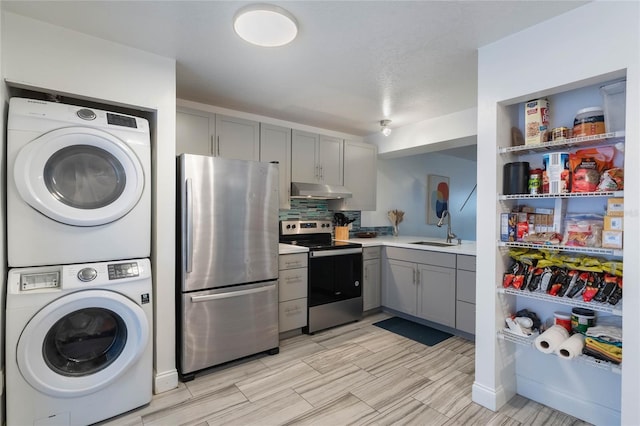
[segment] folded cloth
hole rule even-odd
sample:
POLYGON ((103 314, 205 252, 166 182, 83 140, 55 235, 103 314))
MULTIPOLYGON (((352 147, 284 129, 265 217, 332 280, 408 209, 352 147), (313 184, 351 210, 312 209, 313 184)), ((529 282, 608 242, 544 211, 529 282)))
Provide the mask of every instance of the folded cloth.
POLYGON ((582 351, 585 355, 591 356, 595 358, 616 364, 620 364, 622 362, 618 360, 610 357, 595 350, 590 348, 584 347, 582 351))
POLYGON ((614 341, 616 342, 606 340, 598 337, 591 337, 594 341, 605 344, 607 344, 615 346, 622 348, 622 342, 614 341))
POLYGON ((585 340, 585 348, 598 353, 605 356, 610 359, 617 361, 618 363, 622 361, 622 348, 615 345, 600 342, 588 336, 585 340))
POLYGON ((622 330, 620 327, 612 326, 596 326, 592 327, 589 327, 586 332, 586 336, 594 337, 598 337, 604 340, 620 342, 622 341, 622 330))

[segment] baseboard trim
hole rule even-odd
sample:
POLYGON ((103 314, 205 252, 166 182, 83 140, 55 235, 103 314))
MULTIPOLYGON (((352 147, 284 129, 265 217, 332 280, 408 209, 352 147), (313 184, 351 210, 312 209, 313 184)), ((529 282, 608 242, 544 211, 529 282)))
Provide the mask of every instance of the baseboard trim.
POLYGON ((154 377, 154 394, 157 394, 169 391, 178 387, 178 374, 176 369, 171 370, 160 373, 155 372, 154 377))

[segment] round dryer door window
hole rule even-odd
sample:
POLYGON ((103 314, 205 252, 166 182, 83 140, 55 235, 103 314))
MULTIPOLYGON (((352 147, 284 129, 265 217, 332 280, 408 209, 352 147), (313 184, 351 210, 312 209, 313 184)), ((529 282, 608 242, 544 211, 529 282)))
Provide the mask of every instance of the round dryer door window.
POLYGON ((150 340, 150 330, 147 318, 142 308, 123 295, 108 290, 86 290, 69 294, 56 300, 43 308, 29 321, 22 333, 17 346, 17 362, 21 373, 27 382, 39 391, 55 397, 77 397, 95 392, 107 386, 127 372, 141 358, 150 340))
POLYGON ((77 226, 98 226, 112 222, 126 215, 138 202, 144 189, 145 179, 142 166, 138 158, 125 142, 106 132, 97 129, 78 127, 70 127, 55 130, 42 135, 25 146, 17 155, 14 167, 14 178, 18 191, 25 202, 51 219, 65 224, 77 226))

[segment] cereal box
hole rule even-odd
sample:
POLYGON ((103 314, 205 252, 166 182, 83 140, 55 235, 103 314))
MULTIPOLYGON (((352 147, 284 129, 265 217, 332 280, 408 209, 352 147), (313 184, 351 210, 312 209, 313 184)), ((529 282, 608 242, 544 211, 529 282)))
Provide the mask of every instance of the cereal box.
POLYGON ((532 100, 525 103, 525 145, 537 144, 548 141, 549 123, 549 102, 545 99, 538 99, 536 100, 532 100))

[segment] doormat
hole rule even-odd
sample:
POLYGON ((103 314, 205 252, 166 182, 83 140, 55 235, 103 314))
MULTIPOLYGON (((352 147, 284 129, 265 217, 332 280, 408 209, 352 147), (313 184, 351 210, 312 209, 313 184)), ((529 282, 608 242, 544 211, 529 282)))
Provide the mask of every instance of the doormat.
POLYGON ((413 340, 428 346, 433 346, 453 336, 452 334, 441 331, 434 328, 397 317, 393 317, 388 319, 374 323, 373 325, 413 340))

